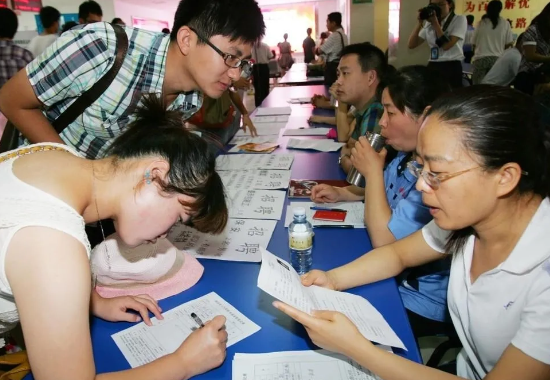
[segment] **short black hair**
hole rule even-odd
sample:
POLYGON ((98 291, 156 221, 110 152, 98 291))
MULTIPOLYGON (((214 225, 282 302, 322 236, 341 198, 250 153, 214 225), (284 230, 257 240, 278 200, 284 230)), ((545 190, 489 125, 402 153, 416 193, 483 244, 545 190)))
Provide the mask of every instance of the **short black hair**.
POLYGON ((55 22, 59 22, 60 14, 60 13, 56 8, 49 6, 47 6, 40 9, 39 15, 42 25, 45 29, 50 28, 55 22))
MULTIPOLYGON (((254 43, 262 38, 265 33, 265 25, 262 13, 256 1, 252 0, 181 0, 176 11, 171 36, 171 41, 176 40, 180 28, 184 26, 192 27, 205 38, 209 39, 215 35, 219 35, 229 37, 231 41, 241 40, 246 43, 254 43)), ((202 43, 201 38, 198 43, 202 43)))
POLYGON ((320 35, 320 38, 324 38, 324 39, 328 38, 328 34, 326 32, 322 32, 320 35))
POLYGON ((17 15, 11 9, 7 8, 0 8, 0 38, 5 38, 12 39, 17 31, 18 27, 18 22, 17 15))
POLYGON ((111 22, 111 24, 115 24, 124 23, 124 22, 121 18, 117 17, 115 17, 111 22))
POLYGON ((385 75, 388 64, 383 51, 376 46, 368 42, 346 45, 342 50, 341 57, 352 54, 357 55, 357 58, 361 67, 362 72, 366 72, 371 70, 375 70, 379 78, 381 78, 385 75))
POLYGON ((473 25, 475 18, 475 16, 473 15, 468 15, 466 16, 468 25, 473 25))
POLYGON ((337 26, 341 26, 342 24, 342 14, 339 12, 333 12, 329 14, 328 13, 327 19, 331 22, 335 22, 337 26))
POLYGON ((163 28, 162 31, 162 33, 166 34, 170 34, 170 29, 166 28, 163 28))
POLYGON ((308 35, 312 33, 312 28, 307 28, 306 32, 308 35))
POLYGON ((62 34, 69 30, 78 25, 78 23, 74 21, 67 21, 62 27, 61 34, 62 34))
POLYGON ((86 20, 89 14, 93 14, 101 16, 103 16, 102 9, 100 5, 95 1, 91 0, 90 0, 80 3, 78 16, 80 20, 81 19, 86 20))
POLYGON ((180 112, 166 110, 166 106, 161 98, 155 95, 148 95, 143 97, 142 106, 136 111, 136 120, 128 125, 124 133, 118 137, 108 149, 107 154, 113 157, 114 170, 123 169, 124 160, 129 160, 152 156, 161 157, 169 163, 169 169, 166 181, 155 177, 155 181, 165 193, 174 194, 182 194, 195 198, 194 202, 183 205, 190 208, 192 212, 190 223, 198 231, 208 233, 221 233, 225 228, 228 218, 228 208, 225 200, 224 185, 215 169, 215 156, 208 152, 208 144, 206 140, 184 127, 184 122, 180 112))

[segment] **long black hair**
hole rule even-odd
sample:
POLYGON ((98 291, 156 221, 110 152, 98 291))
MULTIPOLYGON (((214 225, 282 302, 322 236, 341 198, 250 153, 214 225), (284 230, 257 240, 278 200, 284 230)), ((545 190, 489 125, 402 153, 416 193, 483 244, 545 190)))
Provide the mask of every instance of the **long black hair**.
POLYGON ((199 231, 210 233, 221 233, 225 228, 228 217, 228 210, 225 200, 224 187, 220 177, 215 168, 215 159, 213 155, 208 153, 208 143, 196 134, 185 128, 181 113, 177 111, 168 111, 160 98, 154 95, 143 97, 142 106, 137 111, 137 119, 130 124, 125 132, 117 138, 109 148, 107 154, 113 156, 113 162, 116 169, 126 159, 137 159, 149 156, 157 156, 167 160, 169 167, 166 181, 154 178, 164 192, 182 194, 195 198, 194 202, 184 205, 192 209, 191 225, 199 231))
POLYGON ((500 14, 503 8, 502 2, 499 0, 494 0, 490 1, 487 7, 487 13, 482 16, 482 20, 484 19, 488 19, 492 22, 493 26, 493 30, 494 28, 495 30, 498 25, 500 18, 500 14))
MULTIPOLYGON (((528 175, 522 175, 516 189, 518 195, 538 195, 544 198, 550 196, 550 138, 548 126, 542 124, 534 101, 531 97, 511 88, 491 85, 478 85, 457 90, 435 101, 426 115, 436 115, 438 120, 459 130, 463 146, 479 158, 479 165, 486 171, 498 170, 504 165, 511 162, 517 163, 528 175)), ((472 226, 452 232, 446 246, 448 253, 461 253, 467 240, 474 232, 472 226)))

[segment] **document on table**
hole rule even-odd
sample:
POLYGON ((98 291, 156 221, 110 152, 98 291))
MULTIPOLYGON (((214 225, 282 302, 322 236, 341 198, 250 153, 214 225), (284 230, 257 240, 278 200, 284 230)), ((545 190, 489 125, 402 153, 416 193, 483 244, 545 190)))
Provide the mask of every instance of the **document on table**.
POLYGON ((261 169, 270 170, 288 170, 291 168, 294 158, 293 154, 241 154, 237 155, 221 155, 216 158, 216 169, 221 171, 228 170, 261 169))
POLYGON ((285 114, 287 115, 283 115, 275 116, 277 115, 269 116, 262 116, 256 115, 251 117, 251 121, 252 120, 254 124, 273 123, 282 123, 286 124, 289 120, 289 114, 285 114))
POLYGON ((285 129, 283 133, 283 136, 324 136, 329 132, 331 128, 328 128, 321 127, 317 128, 307 128, 289 129, 285 129))
POLYGON ((255 189, 264 190, 284 189, 288 187, 290 179, 291 171, 289 170, 243 170, 241 171, 220 171, 219 174, 226 189, 226 190, 231 191, 244 189, 251 190, 255 189))
POLYGON ((250 143, 255 143, 259 144, 268 143, 277 143, 278 141, 278 137, 274 135, 262 136, 252 137, 249 135, 247 136, 236 136, 227 144, 232 145, 240 145, 250 143))
POLYGON ((229 218, 257 219, 280 220, 284 206, 286 192, 275 190, 237 190, 235 191, 228 191, 228 198, 229 218))
POLYGON ((268 107, 258 108, 256 111, 255 116, 262 116, 289 115, 293 112, 292 111, 291 107, 287 106, 288 107, 268 107))
POLYGON ((304 312, 309 313, 313 310, 331 310, 343 313, 354 323, 365 338, 377 343, 399 348, 406 349, 402 341, 392 329, 379 311, 375 308, 364 298, 353 294, 331 290, 315 286, 306 287, 301 284, 300 277, 290 264, 262 248, 262 262, 257 284, 260 289, 272 296, 304 312))
MULTIPOLYGON (((285 121, 281 123, 255 123, 256 133, 260 136, 279 136, 281 129, 285 128, 287 124, 285 121)), ((234 135, 238 137, 246 136, 250 136, 250 132, 247 127, 246 133, 242 128, 237 131, 238 132, 234 135)))
POLYGON ((173 309, 163 313, 164 320, 151 319, 154 326, 147 326, 143 322, 112 335, 113 339, 132 368, 146 364, 175 351, 181 344, 198 326, 190 314, 195 313, 204 323, 218 315, 226 316, 226 329, 228 333, 228 347, 242 340, 260 330, 260 327, 215 293, 211 293, 183 304, 173 309))
POLYGON ((365 228, 364 217, 364 208, 365 206, 363 202, 348 202, 332 203, 318 204, 311 202, 291 202, 287 209, 285 220, 285 227, 289 226, 293 219, 292 209, 295 207, 304 207, 306 210, 306 216, 313 226, 334 226, 349 225, 355 228, 365 228), (313 216, 317 210, 311 210, 311 207, 316 207, 320 207, 336 209, 342 209, 347 211, 345 220, 342 222, 326 221, 313 219, 313 216))
MULTIPOLYGON (((367 369, 343 355, 324 350, 308 351, 292 351, 257 354, 247 354, 235 353, 232 365, 232 380, 281 380, 285 379, 300 380, 381 380, 381 378, 375 375, 367 369)), ((390 347, 380 347, 392 352, 390 347)))
POLYGON ((224 232, 219 235, 214 235, 202 233, 191 227, 181 224, 177 224, 172 228, 167 237, 177 248, 185 251, 199 258, 233 261, 260 262, 261 256, 260 247, 267 247, 271 238, 277 222, 273 220, 229 219, 228 223, 224 232))
POLYGON ((288 103, 293 104, 310 104, 312 101, 312 97, 303 97, 299 98, 292 98, 287 101, 288 103))
POLYGON ((310 149, 325 152, 334 152, 339 150, 345 143, 336 142, 332 140, 326 139, 298 139, 290 138, 287 144, 287 148, 300 149, 310 149))

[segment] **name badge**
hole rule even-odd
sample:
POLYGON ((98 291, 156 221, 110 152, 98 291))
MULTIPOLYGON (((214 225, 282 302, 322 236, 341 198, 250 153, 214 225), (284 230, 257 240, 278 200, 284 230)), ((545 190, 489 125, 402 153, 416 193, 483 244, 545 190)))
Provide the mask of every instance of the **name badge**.
POLYGON ((439 49, 438 47, 434 47, 432 48, 431 49, 431 60, 437 60, 439 57, 439 49))

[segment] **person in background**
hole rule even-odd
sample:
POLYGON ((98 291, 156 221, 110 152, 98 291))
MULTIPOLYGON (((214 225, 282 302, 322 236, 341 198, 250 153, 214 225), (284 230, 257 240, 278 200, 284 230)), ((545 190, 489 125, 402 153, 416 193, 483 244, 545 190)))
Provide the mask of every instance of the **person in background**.
POLYGON ((39 15, 44 31, 39 35, 32 38, 27 48, 36 58, 39 55, 58 38, 60 27, 59 18, 60 20, 60 13, 55 7, 47 6, 40 9, 39 15))
POLYGON ((125 22, 120 18, 116 17, 111 21, 111 24, 114 24, 122 26, 126 26, 125 22))
MULTIPOLYGON (((377 248, 408 236, 426 225, 432 218, 429 210, 422 202, 422 194, 415 189, 416 177, 405 168, 415 159, 419 131, 424 119, 423 115, 427 107, 439 97, 450 91, 450 86, 442 82, 433 80, 434 74, 432 70, 424 66, 409 66, 400 69, 397 73, 388 76, 381 100, 384 107, 384 113, 380 121, 381 134, 388 139, 386 143, 398 151, 397 156, 385 166, 387 150, 376 153, 364 137, 360 137, 351 152, 352 164, 366 178, 366 188, 352 186, 340 188, 324 184, 313 187, 311 199, 317 203, 327 203, 365 200, 364 220, 373 248, 377 248)), ((399 290, 416 338, 426 336, 449 333, 452 329, 447 309, 446 296, 450 263, 447 259, 400 274, 399 290)))
POLYGON ((475 28, 473 25, 475 19, 474 15, 466 15, 467 23, 467 29, 464 41, 463 49, 464 57, 464 63, 471 63, 471 60, 474 54, 473 49, 473 39, 475 28))
POLYGON ((330 34, 330 32, 322 32, 320 35, 320 39, 318 47, 322 46, 326 41, 326 40, 330 34))
POLYGON ((312 28, 308 28, 306 32, 307 32, 307 36, 304 40, 302 45, 304 53, 304 61, 307 65, 308 64, 315 60, 315 52, 316 44, 312 37, 311 36, 312 32, 312 28))
POLYGON ((271 59, 275 57, 269 46, 262 41, 257 41, 252 50, 252 59, 254 60, 253 71, 253 81, 255 102, 255 106, 259 107, 263 101, 269 94, 269 82, 270 76, 269 63, 271 59))
POLYGON ((541 12, 532 21, 529 27, 524 33, 523 40, 523 56, 518 74, 514 83, 514 87, 519 90, 530 95, 534 93, 535 86, 540 80, 540 70, 544 64, 550 64, 550 3, 548 3, 541 12))
POLYGON ((170 34, 170 29, 167 28, 163 28, 161 32, 165 34, 170 34))
POLYGON ((69 21, 65 23, 62 28, 61 31, 60 36, 69 30, 70 30, 74 27, 78 25, 79 24, 74 21, 69 21))
POLYGON ((285 41, 278 43, 279 52, 279 56, 278 61, 280 67, 283 71, 283 74, 290 69, 294 62, 292 55, 292 50, 291 46, 289 42, 287 42, 288 36, 287 32, 283 36, 285 41))
POLYGON ((316 50, 316 54, 322 56, 325 63, 324 83, 327 89, 337 80, 337 72, 339 61, 345 46, 348 45, 348 38, 342 26, 342 14, 339 12, 334 12, 327 15, 326 26, 331 33, 324 42, 322 41, 320 46, 316 50))
MULTIPOLYGON (((30 51, 14 44, 13 40, 18 28, 18 22, 17 15, 10 8, 0 8, 0 89, 4 86, 6 82, 29 63, 33 60, 33 56, 30 51)), ((14 91, 11 96, 16 93, 14 91)))
POLYGON ((541 123, 533 98, 507 87, 480 85, 457 90, 436 100, 427 113, 419 134, 416 163, 409 167, 418 178, 416 186, 434 219, 422 229, 403 239, 376 249, 348 264, 325 272, 314 270, 302 277, 302 285, 314 285, 337 290, 343 290, 393 277, 405 269, 449 258, 451 262, 447 299, 452 320, 463 347, 457 358, 456 368, 448 368, 449 373, 418 364, 378 348, 365 338, 344 314, 331 311, 315 311, 310 315, 279 302, 274 305, 305 326, 313 342, 320 347, 343 354, 385 380, 480 380, 546 380, 550 378, 550 236, 547 229, 550 223, 550 134, 541 123))
POLYGON ((98 22, 102 21, 103 14, 101 6, 95 1, 91 0, 87 0, 79 5, 79 11, 78 15, 80 24, 86 24, 98 22))
POLYGON ((501 0, 491 0, 488 5, 486 14, 484 15, 475 32, 473 40, 474 49, 472 82, 474 84, 480 84, 485 76, 490 70, 498 59, 503 54, 505 50, 513 46, 514 39, 511 28, 508 22, 500 16, 503 6, 501 0))
POLYGON ((517 37, 515 48, 507 49, 495 63, 489 72, 486 74, 481 83, 484 84, 489 84, 505 86, 511 85, 518 73, 523 54, 522 42, 523 38, 523 33, 517 37))
POLYGON ((252 44, 264 35, 265 27, 260 9, 254 0, 181 0, 176 11, 171 36, 136 28, 124 27, 129 41, 128 59, 123 60, 122 68, 107 91, 102 95, 59 135, 50 124, 62 111, 110 69, 116 50, 116 36, 112 25, 105 23, 82 25, 62 35, 46 53, 37 58, 0 90, 0 109, 31 143, 42 142, 67 143, 88 158, 101 158, 111 143, 133 119, 133 112, 145 94, 160 94, 170 110, 178 110, 185 120, 201 108, 203 91, 210 98, 218 98, 248 69, 252 44), (19 96, 10 95, 16 92, 19 96))
POLYGON ((418 14, 418 24, 409 37, 408 45, 409 49, 415 49, 421 45, 426 41, 429 46, 431 51, 428 66, 432 67, 443 78, 454 88, 458 88, 462 87, 462 62, 464 58, 463 49, 463 45, 467 29, 467 21, 465 16, 455 14, 455 5, 454 0, 430 0, 430 4, 439 7, 439 12, 432 11, 427 20, 422 20, 420 16, 421 10, 418 14))

